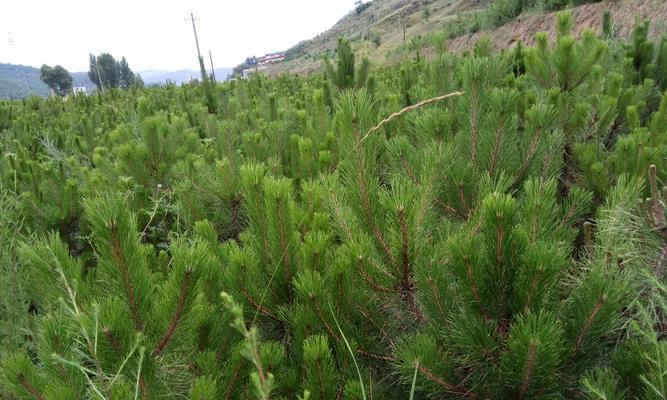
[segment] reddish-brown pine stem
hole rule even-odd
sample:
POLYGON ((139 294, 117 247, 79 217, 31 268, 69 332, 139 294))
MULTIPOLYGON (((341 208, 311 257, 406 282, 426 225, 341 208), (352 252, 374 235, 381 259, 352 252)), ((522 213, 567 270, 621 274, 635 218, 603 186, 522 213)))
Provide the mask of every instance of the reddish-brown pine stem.
POLYGON ((575 341, 575 345, 572 351, 572 357, 576 356, 580 349, 597 315, 607 300, 607 296, 604 294, 602 294, 596 304, 595 304, 577 337, 575 341))
POLYGON ((443 303, 442 302, 439 291, 435 284, 435 282, 432 277, 428 276, 428 283, 430 287, 432 294, 442 321, 446 321, 446 315, 443 303))
POLYGON ((380 361, 387 362, 395 362, 396 360, 395 358, 390 356, 382 355, 377 354, 366 351, 361 348, 357 348, 357 353, 361 355, 362 356, 380 361))
POLYGON ((518 400, 523 400, 527 393, 529 388, 536 359, 537 349, 537 345, 535 341, 531 339, 529 346, 525 369, 523 382, 520 389, 519 393, 517 397, 518 400))
POLYGON ((23 374, 19 374, 18 379, 22 387, 32 396, 37 400, 44 400, 44 398, 43 394, 41 394, 23 374))
POLYGON ((471 163, 474 169, 477 170, 477 153, 478 131, 478 92, 477 83, 475 80, 471 89, 471 95, 470 122, 471 135, 470 154, 471 163))
POLYGON ((505 123, 505 117, 504 113, 501 113, 501 121, 497 125, 495 136, 495 140, 492 152, 492 156, 489 165, 489 172, 490 176, 493 176, 495 171, 497 160, 504 131, 505 123))
POLYGON ((322 363, 320 359, 318 358, 316 362, 316 366, 317 370, 318 378, 320 393, 320 397, 321 399, 325 399, 326 397, 324 380, 323 373, 322 363))
POLYGON ((370 286, 377 291, 382 292, 395 292, 395 290, 390 288, 385 287, 379 284, 372 279, 368 274, 365 268, 364 258, 361 256, 359 256, 359 262, 358 264, 359 268, 359 272, 363 280, 370 286))
POLYGON ((412 269, 410 259, 409 235, 407 223, 405 217, 405 209, 401 206, 398 210, 399 223, 401 234, 401 258, 402 266, 401 291, 403 296, 410 310, 417 320, 421 322, 425 322, 425 318, 418 306, 417 306, 414 294, 415 288, 412 269))
POLYGON ((659 229, 664 229, 666 224, 664 208, 660 200, 660 195, 657 182, 657 171, 655 165, 650 165, 649 170, 649 181, 651 194, 651 198, 652 212, 655 226, 659 229))
POLYGON ((318 315, 318 317, 325 328, 328 334, 338 342, 341 341, 339 337, 332 328, 326 319, 324 318, 319 301, 313 293, 309 294, 309 298, 313 304, 313 307, 318 315))
POLYGON ((503 244, 505 237, 505 232, 501 223, 496 228, 496 269, 497 275, 501 280, 500 285, 501 289, 500 310, 499 309, 500 318, 498 324, 498 328, 500 333, 505 336, 509 328, 509 319, 507 315, 507 300, 505 279, 504 266, 504 249, 503 244))
POLYGON ((371 324, 380 332, 381 336, 381 340, 386 341, 391 347, 395 347, 395 343, 387 333, 369 314, 364 310, 360 307, 356 307, 358 312, 371 324))
POLYGON ((529 167, 532 160, 536 153, 539 142, 542 132, 542 127, 538 127, 535 132, 531 140, 531 143, 527 155, 517 173, 514 185, 517 185, 523 178, 529 167))
POLYGON ((128 297, 132 319, 135 329, 139 331, 143 331, 144 327, 139 311, 135 296, 135 290, 129 272, 129 268, 125 259, 124 258, 118 235, 116 226, 112 222, 111 229, 112 255, 112 260, 117 267, 118 268, 125 291, 128 297))
POLYGON ((437 376, 431 371, 425 367, 418 363, 417 367, 418 371, 426 377, 426 378, 442 387, 447 391, 468 398, 475 399, 478 397, 473 393, 468 391, 437 376))
POLYGON ((536 291, 538 283, 541 278, 541 270, 538 270, 535 275, 531 283, 530 291, 529 291, 524 309, 524 313, 528 311, 531 305, 532 301, 532 299, 536 291))
POLYGON ((234 389, 238 380, 240 373, 244 363, 243 359, 241 359, 235 368, 232 374, 231 380, 227 386, 225 393, 224 399, 226 400, 230 400, 231 399, 234 392, 234 389))
POLYGON ((108 341, 110 344, 112 348, 116 353, 120 353, 121 351, 121 347, 119 342, 116 336, 111 332, 109 327, 108 326, 104 326, 102 330, 105 337, 108 341))
POLYGON ((156 347, 153 352, 153 357, 159 357, 170 343, 181 319, 185 306, 185 305, 190 288, 190 283, 192 275, 192 270, 189 269, 185 272, 175 310, 171 320, 162 338, 156 347))
POLYGON ((592 223, 588 221, 585 221, 583 225, 584 241, 585 250, 590 258, 593 254, 593 250, 592 229, 592 223))
POLYGON ((241 284, 241 290, 245 298, 251 306, 255 308, 259 313, 275 321, 283 323, 278 317, 277 317, 266 307, 254 300, 250 294, 245 287, 241 284))
POLYGON ((144 400, 148 400, 149 398, 148 390, 143 376, 140 376, 139 383, 141 394, 142 392, 142 397, 144 400))
POLYGON ((490 322, 490 317, 487 311, 482 302, 475 279, 473 273, 472 264, 468 256, 466 255, 463 260, 466 267, 466 272, 469 283, 470 284, 473 297, 477 303, 481 310, 484 318, 485 322, 490 322))
POLYGON ((285 224, 282 207, 279 198, 276 198, 276 212, 280 245, 281 251, 281 255, 280 262, 282 263, 284 271, 287 288, 288 303, 293 303, 292 281, 290 260, 288 252, 288 243, 285 230, 285 224))
POLYGON ((470 216, 471 211, 467 203, 465 194, 464 185, 460 182, 457 186, 459 196, 459 200, 463 209, 463 211, 466 217, 470 216))
POLYGON ((357 146, 356 159, 357 178, 363 212, 375 238, 389 261, 393 264, 394 262, 394 258, 389 246, 376 223, 375 218, 373 215, 365 174, 365 159, 363 156, 361 149, 358 148, 361 143, 358 130, 355 125, 355 133, 357 146))

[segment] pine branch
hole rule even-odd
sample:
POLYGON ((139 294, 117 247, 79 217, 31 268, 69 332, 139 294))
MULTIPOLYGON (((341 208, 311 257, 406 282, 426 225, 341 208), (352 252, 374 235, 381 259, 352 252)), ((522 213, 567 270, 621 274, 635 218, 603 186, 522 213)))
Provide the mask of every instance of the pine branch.
POLYGON ((230 400, 232 395, 233 395, 235 386, 238 381, 239 376, 244 363, 243 359, 241 359, 233 371, 231 380, 227 386, 227 388, 225 392, 224 400, 230 400))
POLYGON ((665 215, 664 208, 660 200, 660 195, 658 187, 657 180, 656 166, 652 164, 649 168, 649 180, 651 195, 652 214, 654 219, 654 224, 658 229, 663 230, 667 227, 665 219, 665 215))
POLYGON ((500 150, 500 146, 504 130, 504 113, 501 113, 502 122, 497 124, 495 135, 495 139, 490 162, 489 163, 489 175, 494 176, 497 160, 498 155, 500 150))
POLYGON ((152 356, 156 358, 160 356, 169 344, 173 338, 173 336, 182 316, 187 298, 190 288, 190 282, 192 274, 192 271, 189 267, 184 274, 183 281, 181 285, 181 289, 174 313, 166 330, 162 338, 157 345, 153 352, 152 356))
POLYGON ((124 258, 118 236, 116 225, 112 222, 110 227, 111 231, 112 255, 112 260, 117 267, 120 273, 124 288, 128 297, 133 323, 136 330, 143 331, 144 327, 135 297, 134 287, 130 277, 129 268, 124 258))
POLYGON ((37 400, 43 400, 45 399, 42 393, 39 392, 23 374, 19 374, 18 379, 22 387, 31 395, 37 400))
POLYGON ((527 393, 529 388, 536 359, 537 345, 535 341, 531 339, 529 346, 525 369, 524 378, 520 391, 517 398, 519 400, 523 400, 527 393))
POLYGON ((464 256, 464 261, 466 268, 466 272, 469 283, 472 291, 473 297, 478 304, 482 312, 485 322, 489 323, 490 319, 488 312, 482 302, 477 286, 476 282, 473 275, 472 264, 468 256, 464 256))
POLYGON ((600 310, 607 300, 607 296, 603 293, 593 308, 587 319, 584 324, 575 341, 575 346, 572 351, 571 357, 576 356, 580 349, 595 319, 600 310))
POLYGON ((424 375, 426 378, 442 387, 447 391, 451 393, 457 394, 464 397, 472 399, 476 399, 477 397, 475 394, 447 381, 437 376, 431 371, 422 365, 420 363, 417 367, 420 373, 424 375))
POLYGON ((401 290, 402 294, 406 301, 409 309, 419 322, 424 322, 425 318, 418 307, 416 303, 414 295, 415 287, 412 274, 413 274, 410 259, 408 229, 406 221, 404 208, 400 206, 398 212, 401 235, 401 253, 402 269, 401 290))
MULTIPOLYGON (((388 244, 378 226, 373 215, 366 179, 364 172, 365 168, 365 159, 361 151, 357 151, 357 178, 363 211, 366 219, 376 240, 379 244, 388 260, 393 264, 394 262, 394 257, 388 244)), ((356 128, 354 132, 359 132, 356 128)), ((356 142, 361 144, 361 141, 356 142)))
POLYGON ((102 330, 105 337, 108 341, 110 344, 112 348, 116 353, 120 353, 121 351, 121 347, 119 342, 115 335, 111 332, 108 326, 104 326, 102 330))
POLYGON ((356 349, 357 353, 365 357, 381 361, 388 362, 395 362, 396 358, 389 356, 376 354, 366 351, 359 347, 359 348, 356 349))
POLYGON ((328 334, 338 342, 340 342, 340 338, 333 330, 323 315, 319 301, 313 293, 309 294, 309 298, 313 304, 314 309, 328 334))
POLYGON ((430 275, 427 280, 430 288, 439 313, 442 321, 446 321, 446 315, 440 294, 435 284, 435 282, 430 275))
POLYGON ((280 261, 283 265, 287 287, 287 295, 289 304, 293 303, 292 279, 290 261, 288 253, 288 247, 289 245, 286 236, 284 218, 281 204, 279 198, 276 198, 276 214, 281 252, 281 259, 280 261))
POLYGON ((390 292, 395 292, 395 289, 385 287, 374 281, 368 274, 364 266, 364 260, 363 256, 359 256, 359 272, 363 280, 375 290, 381 292, 389 293, 390 292))
POLYGON ((530 290, 527 297, 525 306, 524 307, 524 313, 526 313, 529 309, 531 305, 532 301, 532 299, 537 289, 537 286, 539 281, 541 277, 541 271, 538 270, 535 275, 535 276, 531 282, 530 290))
POLYGON ((537 151, 537 149, 541 136, 543 127, 538 127, 535 132, 532 138, 531 143, 527 155, 517 173, 513 186, 518 185, 523 178, 527 171, 537 151))

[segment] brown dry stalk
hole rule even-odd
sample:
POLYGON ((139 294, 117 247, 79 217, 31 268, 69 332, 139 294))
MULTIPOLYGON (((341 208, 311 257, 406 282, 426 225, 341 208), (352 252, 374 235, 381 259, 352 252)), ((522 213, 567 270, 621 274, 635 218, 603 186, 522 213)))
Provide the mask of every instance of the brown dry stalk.
POLYGON ((594 321, 596 316, 600 310, 607 300, 607 296, 604 294, 602 294, 589 315, 575 341, 575 346, 572 351, 572 357, 574 357, 579 351, 583 342, 589 331, 594 321))
POLYGON ((518 400, 523 400, 527 394, 529 386, 531 381, 533 370, 535 365, 537 349, 537 345, 535 341, 531 339, 529 346, 525 369, 524 378, 520 391, 518 395, 518 400))
POLYGON ((461 96, 465 93, 461 91, 456 91, 440 96, 423 100, 413 105, 404 108, 398 111, 393 113, 375 126, 371 128, 361 140, 362 143, 369 135, 378 130, 383 126, 391 121, 396 118, 406 113, 430 104, 438 102, 449 98, 461 96))
POLYGON ((112 256, 112 260, 118 269, 127 295, 131 311, 131 314, 134 326, 138 331, 143 331, 144 327, 139 311, 138 306, 136 302, 134 288, 131 279, 128 266, 123 256, 123 254, 118 236, 117 229, 114 223, 112 223, 111 228, 112 256))
POLYGON ((170 322, 162 338, 153 351, 153 357, 157 357, 161 355, 173 338, 173 336, 182 316, 185 305, 190 288, 190 282, 193 270, 189 269, 185 273, 181 287, 181 289, 174 313, 170 322))

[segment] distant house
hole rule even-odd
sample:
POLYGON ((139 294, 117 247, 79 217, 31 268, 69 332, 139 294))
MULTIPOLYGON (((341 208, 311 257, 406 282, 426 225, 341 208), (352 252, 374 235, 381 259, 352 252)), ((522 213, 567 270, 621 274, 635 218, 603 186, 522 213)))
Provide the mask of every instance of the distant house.
POLYGON ((285 53, 279 52, 277 53, 271 53, 258 58, 257 57, 257 61, 258 65, 266 65, 283 61, 286 57, 285 53))
POLYGON ((259 66, 259 65, 254 67, 243 69, 241 72, 241 77, 243 78, 247 78, 251 75, 260 71, 266 68, 265 66, 259 66))
POLYGON ((72 88, 72 92, 76 94, 76 93, 80 93, 87 94, 87 90, 85 86, 75 86, 72 88))

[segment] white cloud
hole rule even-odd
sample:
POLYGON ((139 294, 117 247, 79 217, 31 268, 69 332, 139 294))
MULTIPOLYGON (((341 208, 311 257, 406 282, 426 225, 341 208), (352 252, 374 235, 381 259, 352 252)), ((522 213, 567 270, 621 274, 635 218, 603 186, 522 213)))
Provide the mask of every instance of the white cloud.
POLYGON ((192 26, 186 19, 191 9, 199 19, 196 23, 202 53, 208 58, 208 50, 212 51, 216 68, 235 66, 249 56, 286 49, 301 40, 310 38, 327 29, 354 7, 354 0, 245 0, 241 1, 221 0, 216 1, 130 0, 100 1, 70 0, 0 0, 0 62, 39 66, 43 64, 60 64, 71 71, 87 71, 89 53, 109 52, 118 58, 125 56, 133 70, 160 69, 170 70, 187 69, 198 69, 192 26))

